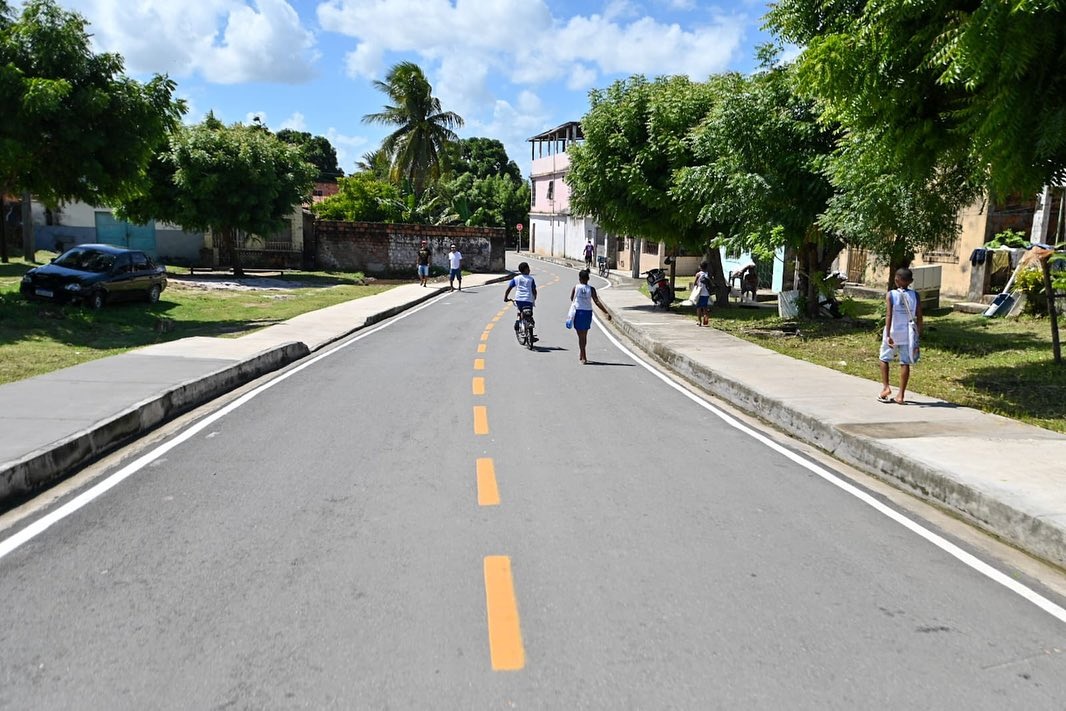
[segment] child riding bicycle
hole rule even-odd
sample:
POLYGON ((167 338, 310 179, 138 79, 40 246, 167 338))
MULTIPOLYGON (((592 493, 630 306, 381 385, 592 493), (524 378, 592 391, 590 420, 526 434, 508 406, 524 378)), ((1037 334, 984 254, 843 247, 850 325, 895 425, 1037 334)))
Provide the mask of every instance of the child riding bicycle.
MULTIPOLYGON (((537 288, 535 280, 529 275, 530 269, 527 262, 519 263, 519 274, 509 281, 504 297, 504 303, 508 302, 513 289, 515 293, 514 302, 517 308, 517 314, 514 327, 517 332, 523 310, 528 308, 532 314, 537 295, 537 288)), ((534 321, 530 315, 530 322, 534 321)))

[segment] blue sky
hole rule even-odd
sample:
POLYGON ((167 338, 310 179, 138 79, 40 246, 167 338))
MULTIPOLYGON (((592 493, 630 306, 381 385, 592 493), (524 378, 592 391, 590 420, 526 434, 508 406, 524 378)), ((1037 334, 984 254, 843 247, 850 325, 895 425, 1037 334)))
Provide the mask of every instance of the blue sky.
POLYGON ((751 71, 755 47, 767 39, 760 27, 767 4, 761 0, 701 3, 696 0, 593 1, 519 0, 119 0, 60 0, 61 4, 87 18, 97 49, 122 53, 129 74, 139 79, 165 72, 178 82, 178 94, 190 104, 187 122, 198 122, 209 109, 226 122, 246 122, 258 114, 271 129, 293 128, 328 137, 337 149, 342 169, 350 173, 359 157, 377 147, 386 129, 361 123, 362 115, 380 110, 386 98, 370 85, 398 61, 411 60, 423 67, 445 109, 456 111, 467 121, 460 136, 489 136, 503 141, 510 155, 527 173, 529 160, 528 136, 580 117, 587 111, 587 91, 633 74, 686 74, 698 80, 723 70, 751 71))

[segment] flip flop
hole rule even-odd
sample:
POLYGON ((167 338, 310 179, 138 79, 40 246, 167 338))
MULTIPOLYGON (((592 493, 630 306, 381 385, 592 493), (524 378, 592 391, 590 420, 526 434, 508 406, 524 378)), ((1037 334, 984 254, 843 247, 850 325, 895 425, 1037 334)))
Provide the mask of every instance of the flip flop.
POLYGON ((889 395, 887 396, 879 395, 877 398, 879 402, 886 403, 892 403, 897 401, 889 395))

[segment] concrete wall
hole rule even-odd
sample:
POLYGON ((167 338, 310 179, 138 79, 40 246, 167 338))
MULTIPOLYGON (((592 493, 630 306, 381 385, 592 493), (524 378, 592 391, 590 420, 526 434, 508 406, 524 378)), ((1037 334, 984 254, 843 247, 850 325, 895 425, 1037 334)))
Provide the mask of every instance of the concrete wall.
POLYGON ((447 255, 450 245, 454 243, 463 255, 463 268, 473 272, 504 272, 505 229, 499 228, 419 225, 332 221, 315 221, 315 251, 317 268, 326 270, 361 271, 371 274, 414 273, 420 241, 426 240, 432 253, 431 264, 439 270, 448 269, 447 255))

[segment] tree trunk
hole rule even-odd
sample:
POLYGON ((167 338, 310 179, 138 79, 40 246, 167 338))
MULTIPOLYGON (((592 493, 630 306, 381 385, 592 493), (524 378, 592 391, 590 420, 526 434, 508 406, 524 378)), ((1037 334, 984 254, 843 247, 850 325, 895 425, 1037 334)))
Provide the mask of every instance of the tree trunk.
POLYGON ((7 223, 6 204, 2 197, 7 193, 0 187, 0 262, 5 264, 9 263, 9 259, 7 249, 7 223))
POLYGON ((245 275, 241 265, 240 252, 237 236, 237 230, 232 228, 225 228, 222 232, 224 244, 229 252, 232 271, 234 276, 242 279, 245 275))
POLYGON ((34 230, 34 226, 32 218, 32 198, 29 191, 24 191, 22 195, 22 203, 21 207, 22 215, 22 229, 23 251, 24 258, 31 263, 36 263, 35 255, 34 230))
POLYGON ((708 263, 714 287, 715 305, 721 307, 728 306, 730 289, 728 282, 727 283, 721 256, 721 252, 719 248, 711 247, 705 254, 705 261, 708 263))
POLYGON ((1054 361, 1057 365, 1062 363, 1061 347, 1059 336, 1057 310, 1054 290, 1050 274, 1050 259, 1046 259, 1042 261, 1042 268, 1045 291, 1047 297, 1048 307, 1048 314, 1050 323, 1052 340, 1053 356, 1054 361))

